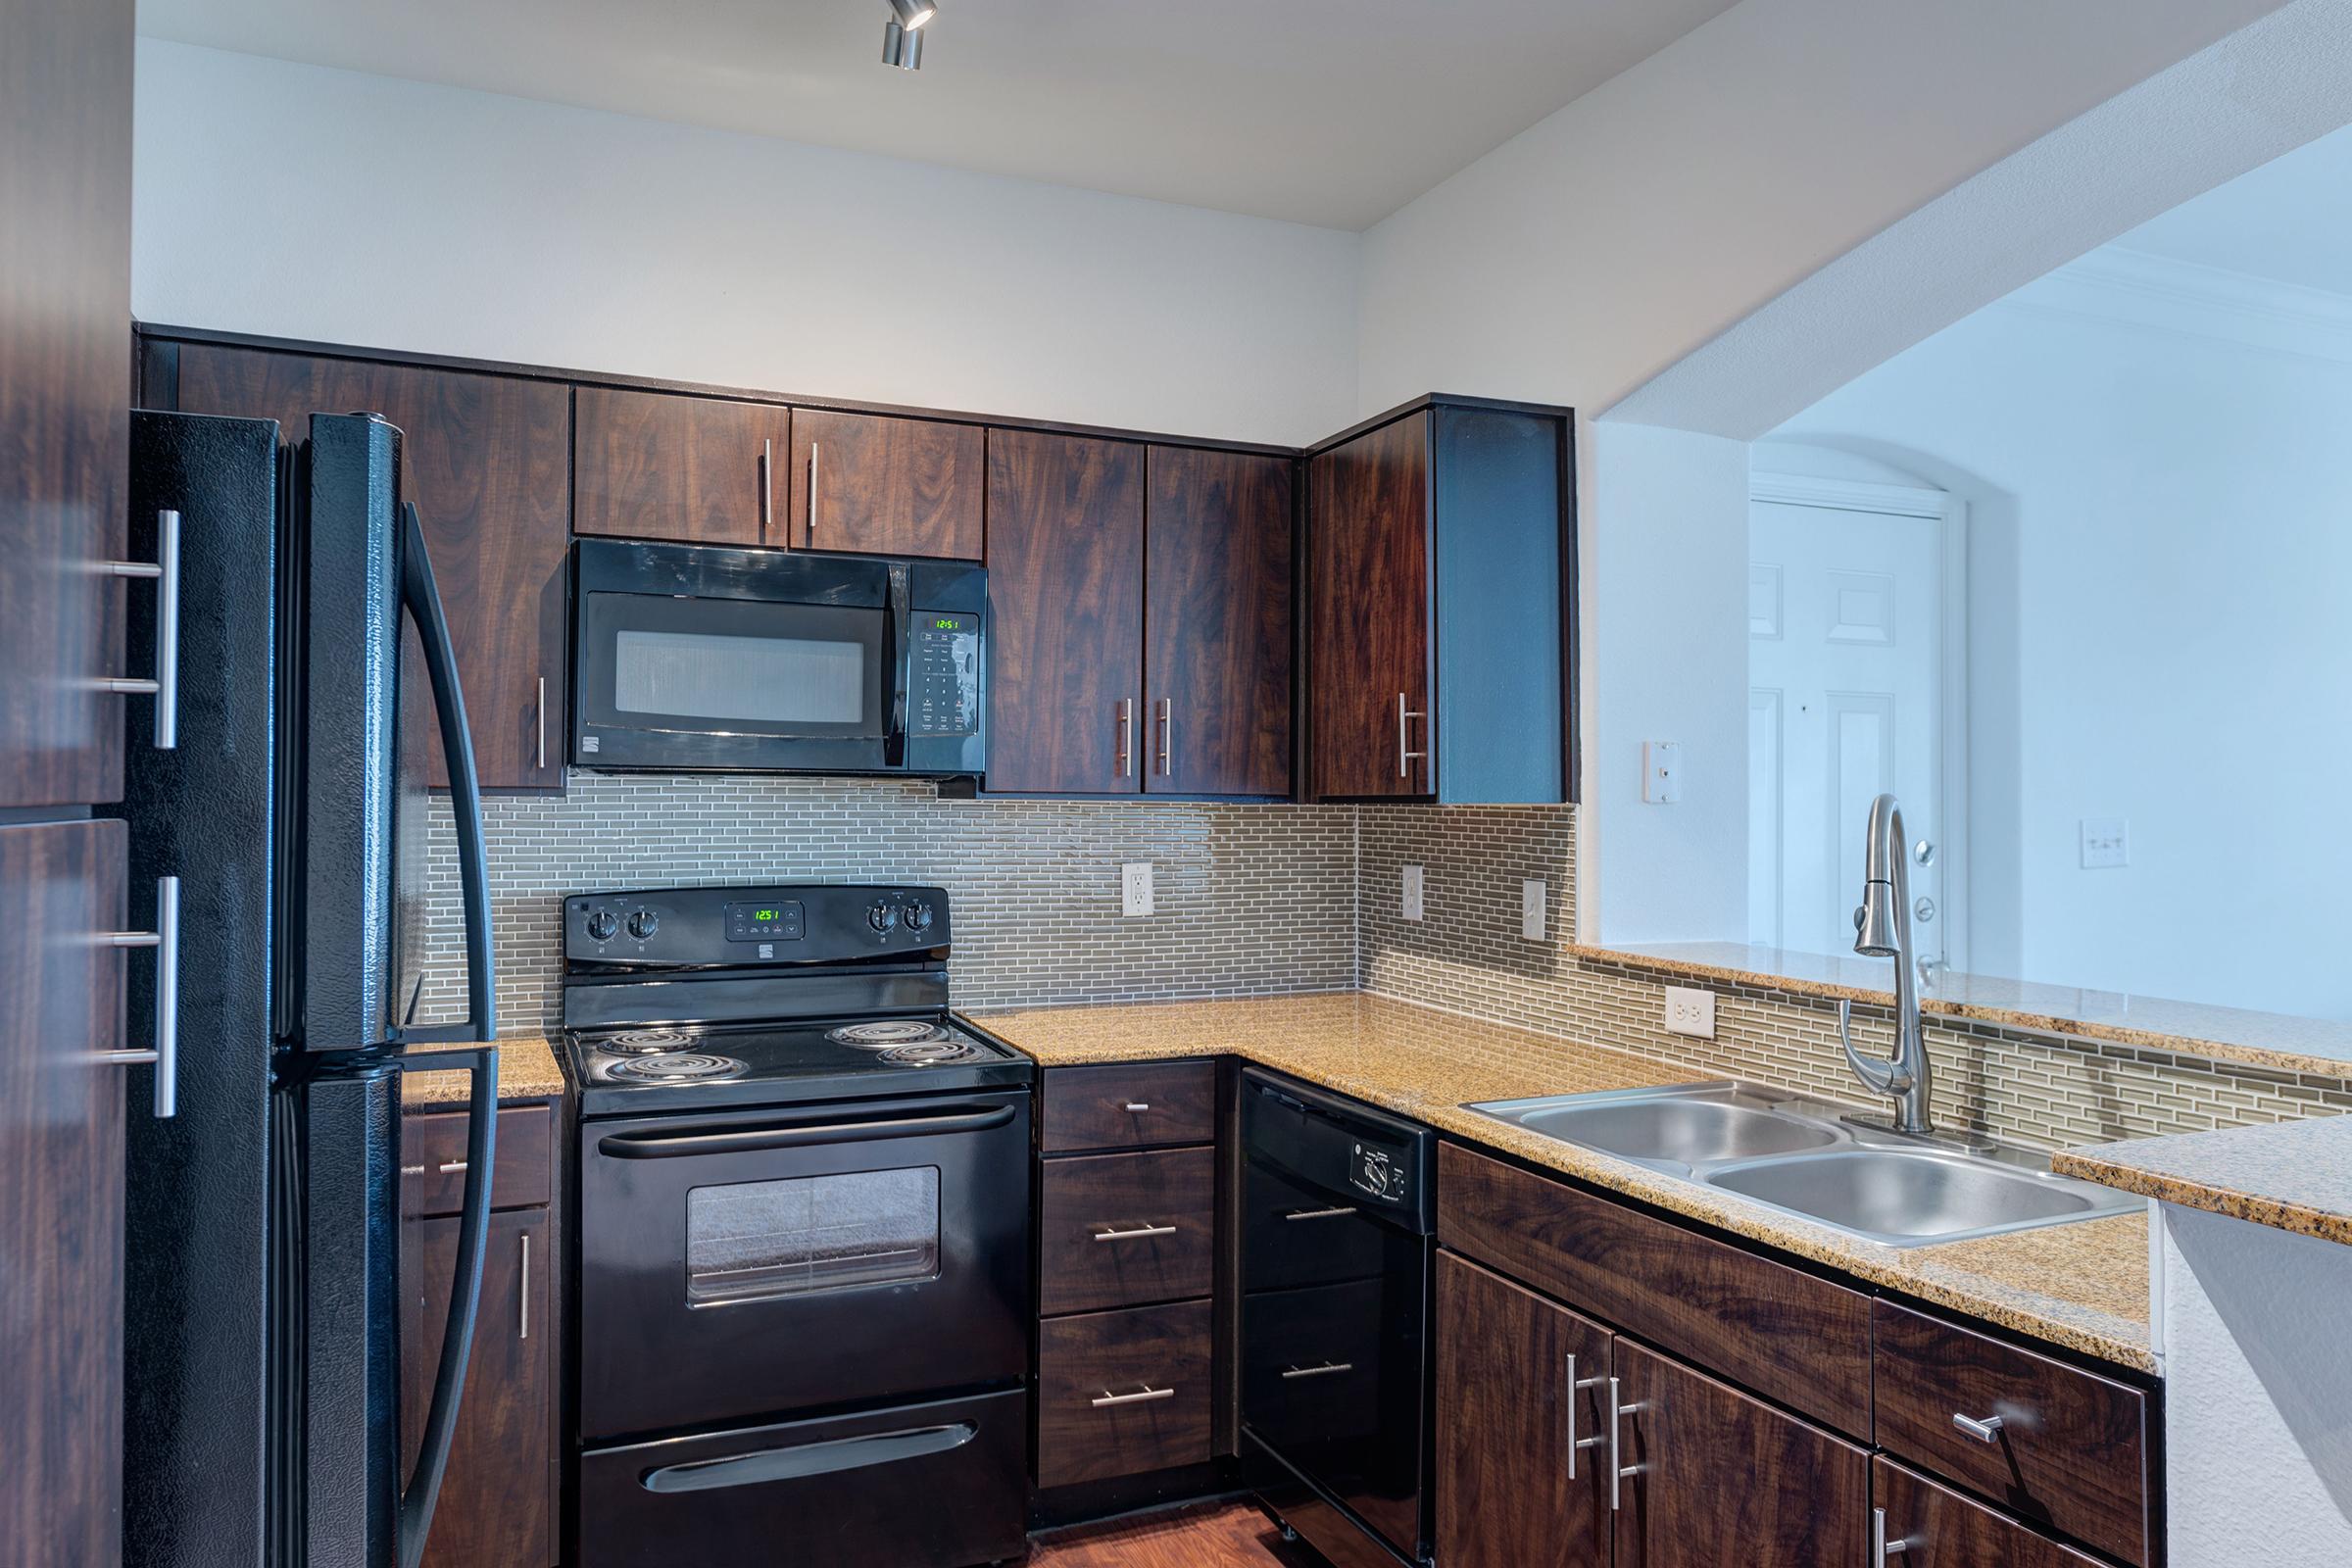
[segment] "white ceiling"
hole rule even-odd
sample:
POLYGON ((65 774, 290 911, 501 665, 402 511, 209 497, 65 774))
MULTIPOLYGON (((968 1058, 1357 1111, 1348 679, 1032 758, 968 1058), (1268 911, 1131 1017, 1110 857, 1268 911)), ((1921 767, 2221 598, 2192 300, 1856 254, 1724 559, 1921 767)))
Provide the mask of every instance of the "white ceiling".
POLYGON ((165 39, 907 158, 1068 185, 1350 229, 1365 227, 1537 121, 1729 8, 1733 0, 940 0, 919 74, 879 64, 886 0, 139 0, 139 30, 165 39))
POLYGON ((2117 239, 2119 246, 2312 288, 2352 295, 2352 125, 2308 143, 2178 207, 2117 239))

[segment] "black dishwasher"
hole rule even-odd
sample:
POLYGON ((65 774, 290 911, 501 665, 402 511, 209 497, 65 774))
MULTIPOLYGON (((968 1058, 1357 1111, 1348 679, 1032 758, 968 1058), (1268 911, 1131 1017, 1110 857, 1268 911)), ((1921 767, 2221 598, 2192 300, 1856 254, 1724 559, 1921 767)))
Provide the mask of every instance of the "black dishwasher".
POLYGON ((1242 1073, 1241 1132, 1244 1151, 1241 1337, 1241 1446, 1250 1483, 1273 1511, 1341 1568, 1386 1568, 1429 1561, 1431 1542, 1429 1325, 1434 1243, 1434 1134, 1424 1127, 1253 1067, 1242 1073))

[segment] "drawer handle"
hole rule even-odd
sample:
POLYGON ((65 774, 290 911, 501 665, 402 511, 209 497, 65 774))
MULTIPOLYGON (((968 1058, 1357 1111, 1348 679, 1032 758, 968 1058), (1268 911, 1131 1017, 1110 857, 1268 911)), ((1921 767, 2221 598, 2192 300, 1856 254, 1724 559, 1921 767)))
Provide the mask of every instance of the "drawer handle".
POLYGON ((1952 1418, 1953 1425, 1961 1432, 1979 1442, 1989 1445, 1998 1443, 2006 1422, 2005 1417, 1997 1414, 1981 1419, 1955 1413, 1952 1418))
POLYGON ((403 1176, 423 1176, 427 1171, 427 1166, 420 1164, 401 1166, 403 1176))
POLYGON ((1873 1508, 1873 1568, 1886 1568, 1889 1559, 1907 1552, 1909 1544, 1907 1539, 1887 1540, 1886 1511, 1883 1508, 1873 1508))
POLYGON ((1095 1232, 1093 1238, 1097 1243, 1107 1243, 1150 1238, 1176 1234, 1178 1227, 1174 1225, 1147 1225, 1143 1226, 1095 1232))
POLYGON ((1152 1107, 1149 1102, 1126 1102, 1123 1108, 1129 1113, 1142 1113, 1150 1111, 1152 1107))
POLYGON ((1155 1389, 1147 1384, 1139 1387, 1138 1391, 1125 1394, 1114 1394, 1107 1391, 1089 1401, 1096 1408, 1124 1405, 1172 1398, 1176 1392, 1174 1387, 1155 1389))
POLYGON ((453 1161, 444 1161, 437 1167, 442 1174, 453 1174, 463 1172, 467 1169, 468 1162, 463 1159, 453 1161))
POLYGON ((1290 1211, 1283 1216, 1286 1221, 1294 1222, 1349 1216, 1358 1212, 1355 1207, 1348 1205, 1290 1211))
POLYGON ((1348 1372, 1353 1370, 1353 1363, 1327 1362, 1311 1367, 1293 1366, 1279 1375, 1285 1380, 1296 1380, 1348 1372))

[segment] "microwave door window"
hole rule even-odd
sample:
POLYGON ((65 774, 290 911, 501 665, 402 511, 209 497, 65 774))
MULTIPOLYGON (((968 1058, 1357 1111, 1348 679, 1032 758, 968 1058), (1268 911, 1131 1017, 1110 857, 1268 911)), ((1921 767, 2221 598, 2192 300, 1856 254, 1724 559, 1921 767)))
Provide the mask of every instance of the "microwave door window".
POLYGON ((790 637, 761 638, 666 631, 622 630, 616 636, 614 652, 614 707, 622 716, 689 715, 704 719, 748 721, 762 727, 807 728, 861 725, 871 677, 863 643, 790 637))

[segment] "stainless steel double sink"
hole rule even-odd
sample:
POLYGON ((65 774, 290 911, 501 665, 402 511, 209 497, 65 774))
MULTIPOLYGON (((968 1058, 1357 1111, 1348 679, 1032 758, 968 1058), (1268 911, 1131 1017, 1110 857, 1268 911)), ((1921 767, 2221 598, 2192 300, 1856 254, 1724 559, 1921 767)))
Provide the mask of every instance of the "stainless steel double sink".
POLYGON ((2146 1206, 2140 1198, 2051 1173, 2045 1156, 2013 1146, 1902 1135, 1853 1119, 1855 1111, 1734 1080, 1660 1088, 1483 1102, 1464 1107, 1552 1138, 1678 1176, 1864 1240, 1894 1248, 1922 1247, 2136 1211, 2146 1206))

